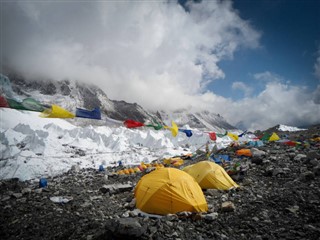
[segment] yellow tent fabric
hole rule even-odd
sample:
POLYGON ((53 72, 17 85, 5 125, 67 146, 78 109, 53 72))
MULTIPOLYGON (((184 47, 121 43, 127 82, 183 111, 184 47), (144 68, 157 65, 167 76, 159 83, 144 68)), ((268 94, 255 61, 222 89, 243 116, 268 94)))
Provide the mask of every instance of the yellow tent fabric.
POLYGON ((320 142, 320 137, 314 137, 316 138, 312 138, 311 141, 320 142))
POLYGON ((280 138, 274 131, 273 134, 270 136, 269 141, 276 141, 280 139, 280 138))
POLYGON ((227 136, 228 135, 233 141, 238 141, 238 135, 228 132, 227 136))
POLYGON ((43 111, 40 115, 40 117, 47 118, 74 118, 75 116, 75 115, 68 111, 63 108, 56 105, 52 105, 51 109, 47 109, 43 111))
POLYGON ((225 170, 219 165, 213 162, 209 161, 201 161, 197 163, 186 167, 182 170, 186 172, 192 176, 199 184, 202 189, 214 189, 227 190, 233 187, 239 187, 231 178, 225 170))
POLYGON ((201 189, 197 182, 188 174, 180 170, 173 168, 159 168, 146 175, 143 176, 138 183, 135 189, 136 207, 144 212, 163 215, 171 213, 173 214, 181 211, 198 212, 206 212, 208 209, 207 202, 201 189))
POLYGON ((168 165, 173 164, 175 166, 182 166, 180 165, 184 164, 184 160, 179 157, 174 157, 176 158, 171 158, 165 159, 164 158, 163 163, 168 165))

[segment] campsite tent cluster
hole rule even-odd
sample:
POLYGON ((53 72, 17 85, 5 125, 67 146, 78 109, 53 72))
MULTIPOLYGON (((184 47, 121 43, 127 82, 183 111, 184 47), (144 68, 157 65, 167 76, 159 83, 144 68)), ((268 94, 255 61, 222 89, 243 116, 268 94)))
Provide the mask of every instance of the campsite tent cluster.
POLYGON ((186 167, 181 170, 174 168, 159 168, 143 176, 138 183, 135 189, 136 206, 141 210, 148 213, 158 214, 163 215, 171 213, 175 213, 184 211, 195 212, 205 212, 209 209, 205 198, 202 189, 214 189, 227 190, 238 187, 238 186, 225 171, 221 166, 211 161, 200 161, 200 162, 186 167))

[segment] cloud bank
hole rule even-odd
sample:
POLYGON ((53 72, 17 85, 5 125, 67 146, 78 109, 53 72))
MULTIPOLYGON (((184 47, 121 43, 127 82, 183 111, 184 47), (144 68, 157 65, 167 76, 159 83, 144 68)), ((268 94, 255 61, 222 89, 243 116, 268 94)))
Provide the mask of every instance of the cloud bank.
MULTIPOLYGON (((280 123, 295 125, 307 117, 305 115, 320 108, 309 98, 310 94, 293 86, 288 86, 278 83, 267 81, 264 91, 253 97, 251 88, 239 82, 233 84, 233 89, 244 91, 246 98, 240 101, 234 102, 206 89, 209 83, 218 79, 223 79, 225 74, 218 64, 221 60, 228 59, 232 60, 234 53, 240 48, 259 48, 260 32, 256 30, 246 21, 240 18, 231 1, 203 1, 199 3, 188 2, 185 9, 175 1, 166 1, 134 2, 124 1, 52 2, 30 1, 26 2, 1 2, 1 30, 1 58, 3 63, 18 71, 28 78, 73 79, 98 85, 106 92, 111 99, 135 102, 150 110, 172 110, 180 108, 206 109, 223 115, 229 121, 234 124, 241 121, 249 128, 261 128, 280 123), (297 110, 301 106, 301 111, 297 110)), ((269 78, 265 73, 259 77, 269 78)), ((309 123, 313 121, 311 116, 309 123)))

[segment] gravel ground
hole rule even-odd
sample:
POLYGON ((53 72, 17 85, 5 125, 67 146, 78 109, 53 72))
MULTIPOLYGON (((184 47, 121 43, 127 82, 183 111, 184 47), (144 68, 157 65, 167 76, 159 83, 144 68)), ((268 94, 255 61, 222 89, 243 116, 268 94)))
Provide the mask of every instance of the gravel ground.
MULTIPOLYGON (((104 172, 100 172, 94 169, 74 169, 63 175, 47 179, 48 187, 40 189, 38 180, 21 182, 16 179, 0 180, 0 207, 1 211, 0 226, 0 239, 146 239, 303 239, 320 239, 320 149, 319 142, 311 142, 306 146, 293 147, 278 143, 268 143, 258 149, 264 152, 262 156, 237 158, 235 151, 244 146, 229 147, 219 152, 231 156, 234 161, 240 162, 242 171, 232 176, 241 188, 224 191, 210 189, 204 192, 209 208, 207 213, 193 213, 185 212, 160 216, 142 213, 135 208, 134 187, 144 173, 139 173, 132 175, 115 175, 110 173, 118 169, 108 169, 104 172)), ((289 137, 296 139, 303 138, 307 140, 315 136, 319 136, 319 128, 315 127, 309 131, 296 132, 289 137)), ((185 161, 185 166, 204 159, 200 153, 197 158, 185 161)))

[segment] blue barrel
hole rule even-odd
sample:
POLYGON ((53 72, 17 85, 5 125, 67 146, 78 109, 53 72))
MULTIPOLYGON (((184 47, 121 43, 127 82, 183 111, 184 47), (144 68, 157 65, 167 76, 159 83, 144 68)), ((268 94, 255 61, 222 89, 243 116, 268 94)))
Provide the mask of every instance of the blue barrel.
POLYGON ((39 188, 43 188, 47 187, 47 180, 45 178, 41 178, 39 182, 39 188))
POLYGON ((102 164, 101 166, 100 164, 99 169, 100 173, 101 171, 105 171, 105 170, 102 164))

